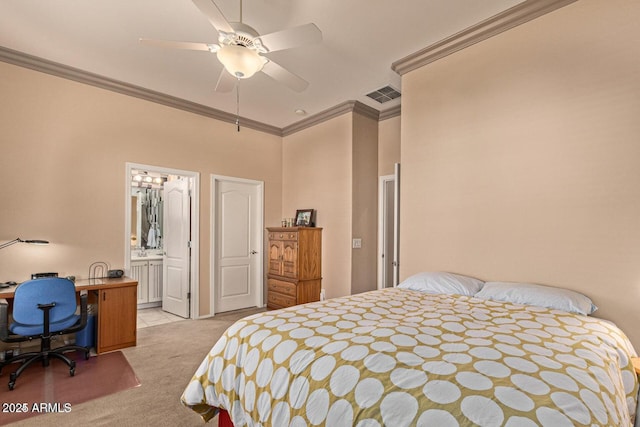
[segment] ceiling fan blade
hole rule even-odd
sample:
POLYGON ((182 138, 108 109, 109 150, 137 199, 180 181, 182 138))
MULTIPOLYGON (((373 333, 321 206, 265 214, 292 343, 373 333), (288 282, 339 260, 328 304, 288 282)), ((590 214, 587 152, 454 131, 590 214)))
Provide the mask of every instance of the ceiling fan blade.
POLYGON ((155 47, 181 49, 192 50, 211 51, 209 44, 196 42, 190 42, 170 41, 144 38, 140 38, 139 43, 143 45, 155 47))
POLYGON ((217 31, 221 31, 229 33, 234 33, 234 30, 226 19, 213 0, 193 0, 193 2, 206 17, 213 26, 217 31))
POLYGON ((309 83, 305 80, 272 61, 270 59, 269 62, 265 63, 261 71, 270 77, 297 92, 302 92, 308 87, 309 83))
POLYGON ((268 50, 270 52, 292 48, 308 44, 320 42, 322 39, 322 33, 318 27, 315 24, 311 23, 263 35, 257 37, 268 50))
POLYGON ((216 92, 230 92, 234 88, 236 84, 238 79, 230 74, 224 67, 219 76, 215 89, 216 92))

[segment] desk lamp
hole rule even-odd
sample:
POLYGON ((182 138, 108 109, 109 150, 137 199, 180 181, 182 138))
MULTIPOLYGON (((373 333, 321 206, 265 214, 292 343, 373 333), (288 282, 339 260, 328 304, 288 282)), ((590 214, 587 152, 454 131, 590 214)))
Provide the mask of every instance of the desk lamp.
POLYGON ((49 242, 45 240, 25 240, 18 238, 15 239, 1 244, 0 245, 0 249, 3 249, 16 243, 24 243, 40 245, 44 245, 49 244, 49 242))

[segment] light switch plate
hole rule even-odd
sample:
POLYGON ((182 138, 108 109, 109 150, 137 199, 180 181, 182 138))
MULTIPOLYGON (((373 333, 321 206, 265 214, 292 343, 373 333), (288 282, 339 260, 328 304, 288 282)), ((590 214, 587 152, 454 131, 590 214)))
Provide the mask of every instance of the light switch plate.
POLYGON ((358 249, 362 248, 362 239, 360 238, 354 238, 353 241, 352 248, 354 249, 358 249))

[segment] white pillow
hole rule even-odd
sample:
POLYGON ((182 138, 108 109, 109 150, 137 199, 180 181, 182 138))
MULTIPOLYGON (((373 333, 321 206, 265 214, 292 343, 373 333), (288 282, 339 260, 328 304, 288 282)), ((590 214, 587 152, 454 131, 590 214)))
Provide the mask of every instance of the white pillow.
POLYGON ((590 315, 598 309, 588 297, 577 292, 562 288, 526 283, 494 282, 486 282, 481 291, 474 296, 477 298, 527 305, 531 305, 560 310, 583 315, 590 315))
POLYGON ((466 276, 445 272, 422 272, 409 277, 396 287, 432 294, 440 294, 473 296, 482 288, 483 284, 481 280, 466 276))

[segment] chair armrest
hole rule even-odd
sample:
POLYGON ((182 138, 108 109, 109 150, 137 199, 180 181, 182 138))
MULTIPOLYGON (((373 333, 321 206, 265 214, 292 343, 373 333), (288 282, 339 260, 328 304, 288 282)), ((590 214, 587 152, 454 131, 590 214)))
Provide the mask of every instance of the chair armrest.
POLYGON ((5 341, 8 339, 9 332, 8 327, 8 301, 5 299, 0 299, 0 340, 5 341))

